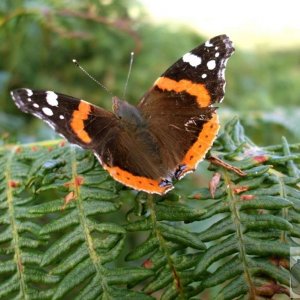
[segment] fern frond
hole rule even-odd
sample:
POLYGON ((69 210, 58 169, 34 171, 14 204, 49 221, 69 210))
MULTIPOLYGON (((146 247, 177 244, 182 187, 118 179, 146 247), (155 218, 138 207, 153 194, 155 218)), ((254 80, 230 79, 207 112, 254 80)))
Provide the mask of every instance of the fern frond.
POLYGON ((117 287, 151 276, 152 272, 143 268, 135 267, 120 269, 106 267, 107 263, 115 261, 124 247, 126 232, 124 228, 113 222, 104 221, 103 215, 117 212, 120 208, 121 204, 118 194, 120 185, 112 181, 105 171, 99 167, 92 154, 75 148, 71 146, 62 146, 58 144, 52 149, 48 147, 16 147, 1 153, 1 163, 4 170, 3 177, 1 181, 1 222, 0 245, 2 256, 0 267, 0 298, 7 299, 17 297, 24 299, 61 299, 65 297, 83 299, 94 299, 100 297, 107 299, 115 299, 116 295, 127 294, 134 298, 141 297, 141 293, 125 289, 121 290, 117 287))
POLYGON ((300 217, 297 207, 300 197, 299 184, 299 167, 297 163, 300 157, 298 153, 291 154, 287 142, 283 139, 283 145, 278 147, 276 152, 266 148, 260 148, 256 146, 244 136, 242 127, 237 120, 233 120, 227 126, 216 147, 218 155, 226 162, 246 172, 246 179, 224 170, 219 169, 223 179, 220 183, 218 193, 214 199, 210 198, 208 189, 202 189, 195 191, 191 198, 200 198, 208 212, 198 220, 210 219, 218 217, 218 221, 209 228, 201 232, 199 236, 203 241, 210 242, 210 245, 199 261, 194 271, 198 276, 209 273, 208 277, 201 282, 195 290, 195 294, 214 286, 220 286, 220 290, 215 299, 235 299, 247 294, 249 298, 253 299, 258 296, 272 296, 278 293, 289 294, 290 273, 288 268, 290 253, 290 247, 299 247, 299 242, 293 238, 298 237, 297 230, 300 217), (230 153, 226 152, 230 147, 230 153))
POLYGON ((0 166, 4 171, 0 177, 0 299, 154 299, 191 299, 201 297, 209 291, 211 299, 234 299, 268 297, 280 293, 288 294, 290 277, 289 262, 291 247, 299 247, 300 227, 300 178, 299 174, 300 144, 289 145, 284 138, 281 145, 260 148, 247 138, 240 123, 235 119, 229 122, 212 149, 212 154, 227 163, 244 171, 246 176, 240 176, 222 167, 211 164, 210 170, 222 175, 212 198, 210 188, 197 188, 187 197, 173 193, 160 197, 143 193, 130 193, 121 191, 121 185, 113 181, 102 168, 91 153, 57 141, 30 145, 5 147, 0 150, 0 166), (126 245, 133 235, 137 244, 128 253, 126 245))
POLYGON ((164 289, 161 299, 174 299, 179 296, 182 299, 189 299, 189 285, 195 281, 195 276, 190 270, 193 268, 206 247, 199 237, 199 234, 189 231, 188 226, 180 226, 180 223, 173 223, 183 221, 191 221, 196 219, 203 215, 205 211, 199 208, 194 208, 172 201, 165 200, 163 202, 158 198, 151 195, 138 194, 137 201, 144 204, 142 210, 146 213, 142 220, 141 219, 128 223, 125 228, 129 231, 148 231, 148 238, 127 255, 127 260, 130 261, 140 259, 147 255, 151 255, 143 264, 145 268, 155 271, 155 275, 149 283, 144 286, 145 293, 153 293, 159 290, 164 289), (194 252, 186 252, 189 247, 194 252))

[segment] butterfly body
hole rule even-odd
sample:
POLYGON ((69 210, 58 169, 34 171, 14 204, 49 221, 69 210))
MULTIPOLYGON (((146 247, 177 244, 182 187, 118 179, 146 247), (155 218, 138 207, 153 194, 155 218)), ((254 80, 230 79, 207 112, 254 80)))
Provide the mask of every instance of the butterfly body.
POLYGON ((172 179, 179 179, 188 173, 194 171, 198 164, 205 156, 206 152, 210 149, 219 129, 219 123, 214 104, 219 102, 223 99, 225 82, 224 74, 226 61, 234 51, 232 44, 227 36, 223 35, 216 37, 187 53, 158 78, 152 87, 141 99, 138 105, 134 106, 116 97, 112 98, 113 108, 113 113, 80 99, 50 91, 37 91, 29 89, 19 89, 12 91, 12 97, 18 107, 23 111, 34 115, 42 119, 70 142, 87 149, 91 149, 102 165, 110 174, 113 178, 130 187, 152 193, 163 194, 173 188, 172 179))

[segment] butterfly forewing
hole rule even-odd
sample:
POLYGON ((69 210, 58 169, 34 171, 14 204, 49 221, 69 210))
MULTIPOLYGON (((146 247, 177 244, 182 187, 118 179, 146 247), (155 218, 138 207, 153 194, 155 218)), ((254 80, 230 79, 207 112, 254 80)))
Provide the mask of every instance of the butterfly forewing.
POLYGON ((91 136, 108 127, 111 122, 117 123, 117 121, 113 114, 99 107, 93 105, 83 100, 70 96, 50 91, 31 90, 26 88, 22 88, 11 92, 12 97, 16 104, 23 112, 32 114, 43 120, 56 131, 72 143, 77 144, 85 148, 93 148, 95 145, 95 141, 91 136))
POLYGON ((200 45, 189 52, 185 53, 179 60, 162 74, 162 77, 166 77, 180 82, 182 80, 187 80, 195 84, 203 84, 208 91, 210 96, 210 103, 203 103, 203 105, 212 104, 217 102, 221 102, 224 96, 225 78, 225 69, 228 58, 233 54, 234 48, 230 39, 225 35, 221 35, 213 38, 200 45))

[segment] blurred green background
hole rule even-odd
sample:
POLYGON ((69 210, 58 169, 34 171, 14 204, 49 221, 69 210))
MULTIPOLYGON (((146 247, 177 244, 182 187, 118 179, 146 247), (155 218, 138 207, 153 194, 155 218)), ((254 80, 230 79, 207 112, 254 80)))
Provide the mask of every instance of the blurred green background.
MULTIPOLYGON (((139 99, 161 73, 183 54, 212 36, 224 33, 228 34, 235 43, 236 52, 229 62, 226 72, 227 86, 225 99, 219 110, 223 124, 233 116, 238 115, 251 138, 261 146, 280 142, 281 136, 285 135, 290 142, 299 142, 300 114, 299 106, 300 84, 300 58, 299 47, 287 47, 288 31, 280 47, 280 37, 276 38, 276 47, 272 47, 272 37, 258 47, 242 47, 252 45, 251 26, 243 36, 243 29, 236 35, 240 24, 228 15, 231 9, 240 9, 240 13, 247 13, 247 7, 233 7, 221 5, 222 1, 215 1, 213 9, 205 10, 203 1, 188 1, 181 3, 178 10, 178 1, 167 1, 160 7, 159 1, 150 1, 152 6, 160 13, 166 13, 170 16, 186 16, 186 23, 157 19, 148 10, 147 1, 92 0, 88 1, 24 0, 1 0, 0 5, 0 133, 1 143, 29 142, 55 138, 56 134, 41 121, 18 110, 10 99, 9 91, 14 88, 25 87, 36 89, 52 90, 81 98, 111 110, 111 96, 83 74, 71 63, 74 57, 115 95, 122 96, 129 66, 130 52, 135 51, 135 58, 126 97, 128 102, 137 103, 139 99), (189 14, 199 12, 199 24, 192 26, 189 22, 189 14), (205 16, 209 16, 216 23, 210 34, 205 16), (236 44, 235 36, 239 37, 236 44), (245 37, 241 42, 240 36, 245 37), (229 20, 229 26, 225 26, 229 20)), ((271 16, 270 10, 266 15, 258 15, 267 22, 271 16)), ((279 29, 284 19, 279 19, 275 22, 279 29)), ((259 29, 253 25, 253 33, 259 29)), ((287 15, 282 11, 282 16, 287 15)))

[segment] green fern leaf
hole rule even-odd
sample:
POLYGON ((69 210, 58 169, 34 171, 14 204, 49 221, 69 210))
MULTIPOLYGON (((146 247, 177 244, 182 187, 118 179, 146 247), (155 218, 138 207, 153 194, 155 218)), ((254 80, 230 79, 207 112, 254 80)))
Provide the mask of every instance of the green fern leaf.
POLYGON ((171 192, 164 197, 124 191, 119 183, 114 182, 102 168, 91 153, 57 141, 20 146, 8 146, 0 149, 0 166, 4 171, 0 177, 0 299, 183 299, 197 299, 209 290, 213 299, 236 299, 261 297, 269 297, 279 292, 288 294, 290 275, 288 264, 291 247, 299 247, 298 239, 300 235, 299 145, 290 145, 284 138, 281 145, 260 148, 247 138, 239 122, 235 119, 228 123, 212 149, 212 154, 229 164, 244 171, 246 175, 242 177, 220 166, 210 165, 210 170, 222 174, 213 198, 209 188, 199 188, 192 191, 188 197, 171 192), (128 242, 133 235, 139 242, 127 250, 128 242))

